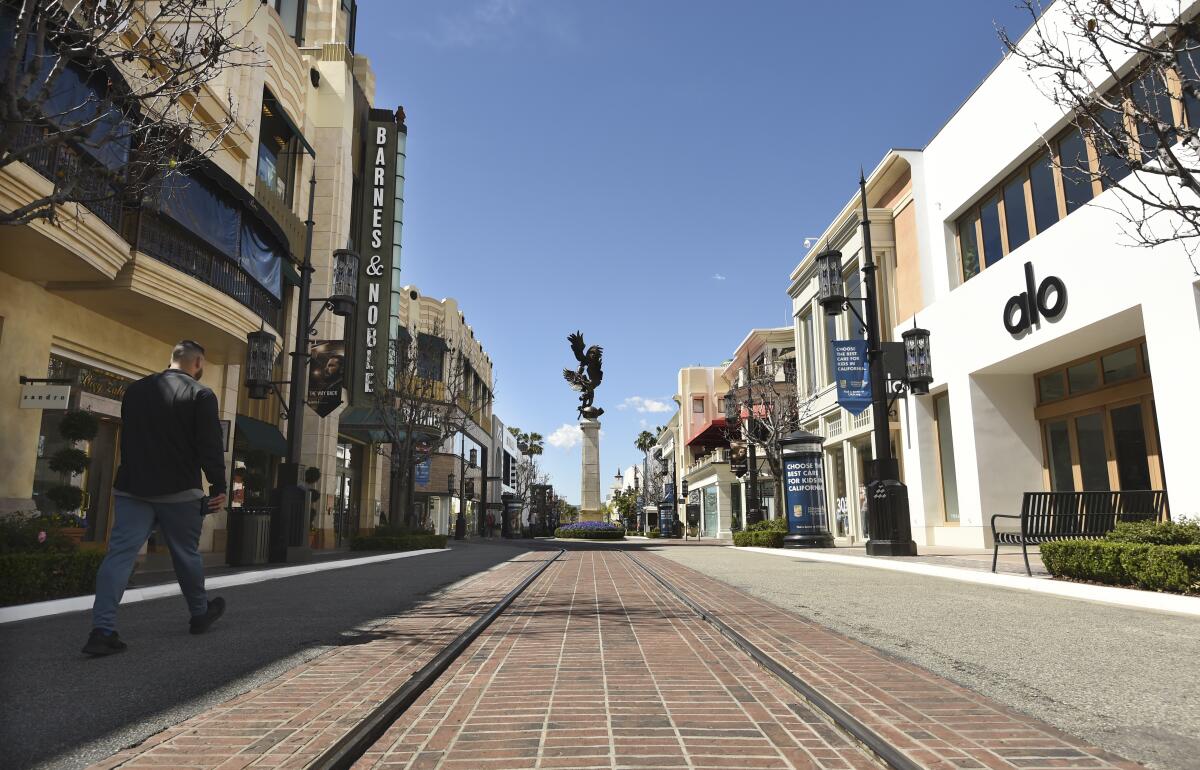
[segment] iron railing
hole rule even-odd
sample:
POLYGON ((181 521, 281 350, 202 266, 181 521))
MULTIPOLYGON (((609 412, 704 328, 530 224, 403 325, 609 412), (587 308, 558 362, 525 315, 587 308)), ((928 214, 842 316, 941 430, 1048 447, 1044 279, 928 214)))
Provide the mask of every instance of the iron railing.
POLYGON ((139 213, 135 239, 135 248, 219 290, 242 303, 275 329, 281 329, 281 303, 234 261, 186 229, 178 225, 165 216, 144 207, 139 213))
MULTIPOLYGON (((77 192, 75 196, 81 200, 81 204, 114 230, 120 233, 123 208, 119 192, 106 181, 106 172, 98 162, 64 144, 53 144, 34 148, 22 160, 57 186, 61 185, 67 180, 74 180, 77 192)), ((45 131, 43 127, 31 124, 24 127, 17 143, 27 145, 36 142, 45 131)))

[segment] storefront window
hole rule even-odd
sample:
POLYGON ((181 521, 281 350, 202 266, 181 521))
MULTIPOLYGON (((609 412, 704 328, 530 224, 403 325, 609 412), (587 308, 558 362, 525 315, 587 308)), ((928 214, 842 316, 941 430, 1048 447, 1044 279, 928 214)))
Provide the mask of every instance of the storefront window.
POLYGON ((1044 152, 1029 166, 1029 173, 1036 230, 1040 234, 1058 221, 1059 217, 1057 198, 1054 181, 1053 163, 1049 155, 1044 152))
POLYGON ((1047 461, 1052 491, 1074 491, 1075 487, 1067 421, 1057 421, 1046 424, 1045 429, 1046 439, 1047 461))
POLYGON ((1079 129, 1072 129, 1059 141, 1059 151, 1062 179, 1067 213, 1071 213, 1093 198, 1092 178, 1086 144, 1079 129))
POLYGON ((1106 491, 1110 489, 1104 428, 1104 415, 1100 411, 1078 416, 1075 420, 1079 458, 1079 467, 1084 491, 1106 491))
POLYGON ((703 518, 704 536, 714 537, 718 534, 719 516, 719 493, 718 486, 714 484, 703 488, 703 518))
POLYGON ((1045 402, 1055 400, 1064 397, 1066 393, 1064 378, 1064 373, 1061 371, 1057 371, 1042 376, 1038 378, 1038 382, 1039 398, 1041 402, 1045 402))
POLYGON ((1107 355, 1102 358, 1102 366, 1105 385, 1134 377, 1137 373, 1137 348, 1127 348, 1107 355))
POLYGON ((980 220, 984 262, 988 267, 997 262, 1004 256, 1003 251, 999 215, 999 195, 997 194, 985 201, 982 205, 980 211, 980 220))
POLYGON ((1067 378, 1071 394, 1075 395, 1093 390, 1100 385, 1100 373, 1095 359, 1067 368, 1067 378))
POLYGON ((962 275, 964 281, 968 280, 978 274, 980 270, 979 252, 976 231, 976 226, 978 219, 975 215, 971 214, 959 220, 958 229, 962 275))
POLYGON ((1008 239, 1008 248, 1010 252, 1025 243, 1029 238, 1029 231, 1025 201, 1024 178, 1019 176, 1010 181, 1004 188, 1003 195, 1005 211, 1006 231, 1008 239))
POLYGON ((959 514, 955 460, 952 427, 948 396, 943 394, 935 399, 935 414, 939 454, 944 517, 946 522, 955 523, 959 522, 959 514))

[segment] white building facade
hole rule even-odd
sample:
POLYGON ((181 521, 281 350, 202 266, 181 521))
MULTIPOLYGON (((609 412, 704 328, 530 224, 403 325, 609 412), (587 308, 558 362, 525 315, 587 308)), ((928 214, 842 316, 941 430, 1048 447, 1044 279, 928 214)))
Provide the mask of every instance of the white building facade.
MULTIPOLYGON (((909 485, 913 536, 919 545, 990 546, 990 516, 1019 513, 1024 491, 1167 489, 1173 516, 1200 513, 1197 385, 1200 381, 1200 281, 1182 245, 1174 243, 1151 248, 1135 244, 1125 230, 1118 190, 1105 190, 1099 181, 1065 179, 1057 159, 1087 148, 1068 116, 1041 94, 1020 61, 1008 56, 983 82, 913 162, 920 264, 916 323, 930 330, 934 380, 930 396, 909 397, 899 421, 905 432, 905 482, 909 485)), ((909 314, 897 316, 893 339, 915 322, 909 314)), ((1064 8, 1050 5, 1042 23, 1054 25, 1064 8)), ((1186 120, 1179 98, 1175 117, 1186 120)))

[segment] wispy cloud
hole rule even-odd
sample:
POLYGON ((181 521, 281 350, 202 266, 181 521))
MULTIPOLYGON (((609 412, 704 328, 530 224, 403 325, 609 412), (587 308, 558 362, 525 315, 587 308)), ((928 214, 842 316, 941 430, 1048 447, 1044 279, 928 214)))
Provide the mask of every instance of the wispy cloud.
POLYGON ((625 399, 617 408, 620 410, 625 410, 631 408, 640 413, 663 413, 671 411, 672 407, 667 401, 637 396, 632 396, 625 399))
POLYGON ((547 437, 546 441, 552 446, 559 449, 570 449, 580 444, 582 440, 582 432, 578 425, 564 423, 547 437))
POLYGON ((509 42, 521 30, 528 29, 561 45, 573 46, 579 42, 574 20, 550 6, 531 6, 528 0, 474 0, 438 17, 430 27, 421 31, 421 35, 434 46, 448 48, 471 48, 486 44, 509 42))
POLYGON ((727 277, 720 273, 716 273, 712 275, 712 279, 718 281, 725 281, 727 277))

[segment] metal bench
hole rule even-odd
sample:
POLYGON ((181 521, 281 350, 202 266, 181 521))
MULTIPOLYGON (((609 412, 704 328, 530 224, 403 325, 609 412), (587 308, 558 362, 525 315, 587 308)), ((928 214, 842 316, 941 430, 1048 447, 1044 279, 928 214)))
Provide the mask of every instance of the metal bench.
POLYGON ((1166 493, 1162 490, 1130 490, 1124 491, 1046 492, 1025 492, 1020 515, 995 514, 991 517, 991 526, 994 544, 992 572, 996 571, 998 549, 1001 544, 1021 546, 1027 573, 1031 576, 1027 547, 1057 540, 1102 538, 1121 521, 1155 521, 1165 516, 1168 510, 1166 493), (998 531, 997 519, 1019 520, 1020 531, 998 531))

